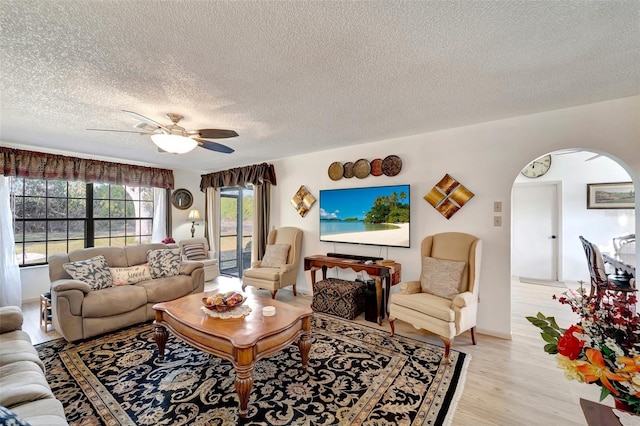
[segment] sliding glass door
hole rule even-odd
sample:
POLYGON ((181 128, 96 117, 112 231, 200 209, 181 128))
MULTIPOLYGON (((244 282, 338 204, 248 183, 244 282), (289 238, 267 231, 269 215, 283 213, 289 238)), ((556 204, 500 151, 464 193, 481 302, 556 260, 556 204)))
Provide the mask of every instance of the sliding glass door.
POLYGON ((221 189, 220 196, 220 239, 218 247, 220 247, 220 270, 222 274, 241 277, 244 270, 251 267, 251 252, 253 217, 253 189, 238 187, 226 187, 221 189))

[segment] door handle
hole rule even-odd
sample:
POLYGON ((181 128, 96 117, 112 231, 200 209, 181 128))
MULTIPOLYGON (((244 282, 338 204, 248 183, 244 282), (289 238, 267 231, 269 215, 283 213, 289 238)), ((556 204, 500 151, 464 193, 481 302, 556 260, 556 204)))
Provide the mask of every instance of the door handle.
POLYGON ((551 235, 550 239, 551 238, 552 239, 556 239, 556 235, 551 235))

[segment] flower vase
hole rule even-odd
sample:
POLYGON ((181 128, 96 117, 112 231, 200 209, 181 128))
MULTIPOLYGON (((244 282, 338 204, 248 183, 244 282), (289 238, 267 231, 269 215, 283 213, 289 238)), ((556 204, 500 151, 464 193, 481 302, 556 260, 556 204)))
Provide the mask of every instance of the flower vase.
POLYGON ((633 414, 633 411, 626 401, 622 399, 616 398, 614 396, 614 404, 615 408, 619 410, 628 412, 633 414))

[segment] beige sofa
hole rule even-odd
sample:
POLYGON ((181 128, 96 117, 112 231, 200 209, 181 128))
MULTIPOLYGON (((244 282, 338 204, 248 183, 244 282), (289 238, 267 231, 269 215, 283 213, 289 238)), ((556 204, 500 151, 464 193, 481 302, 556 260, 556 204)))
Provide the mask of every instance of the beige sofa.
MULTIPOLYGON (((23 420, 34 426, 42 425, 47 426, 68 425, 61 402, 55 398, 45 378, 45 368, 30 340, 29 336, 26 332, 22 331, 23 315, 19 307, 14 306, 0 307, 0 405, 6 408, 23 420)), ((12 424, 9 419, 0 419, 1 424, 12 424)))
POLYGON ((154 319, 156 314, 152 307, 156 303, 167 301, 204 291, 204 273, 203 264, 199 262, 182 261, 179 275, 142 281, 131 285, 115 286, 92 291, 88 283, 72 279, 62 266, 68 262, 75 262, 88 259, 100 255, 104 256, 110 268, 129 267, 146 263, 148 250, 167 249, 166 245, 153 243, 122 247, 101 247, 82 249, 65 254, 54 254, 49 257, 49 275, 51 282, 52 321, 56 330, 68 341, 83 339, 154 319))

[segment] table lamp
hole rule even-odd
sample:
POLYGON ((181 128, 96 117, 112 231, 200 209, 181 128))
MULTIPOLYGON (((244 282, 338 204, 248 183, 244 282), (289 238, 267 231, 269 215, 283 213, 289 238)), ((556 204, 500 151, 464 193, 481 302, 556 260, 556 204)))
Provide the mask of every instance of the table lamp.
POLYGON ((191 237, 194 238, 196 221, 198 221, 202 220, 199 211, 196 209, 192 209, 189 213, 187 220, 192 222, 191 233, 191 237))

